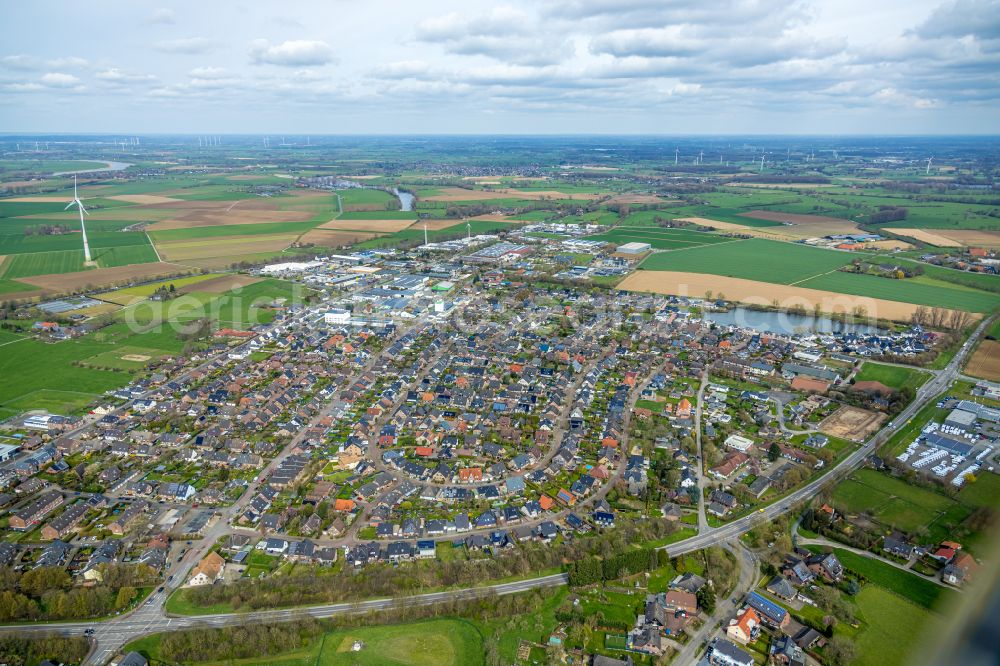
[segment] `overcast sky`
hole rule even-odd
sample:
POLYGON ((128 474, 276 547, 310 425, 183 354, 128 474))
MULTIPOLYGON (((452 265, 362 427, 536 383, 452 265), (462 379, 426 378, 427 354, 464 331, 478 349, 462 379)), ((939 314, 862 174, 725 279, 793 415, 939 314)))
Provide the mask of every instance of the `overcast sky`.
POLYGON ((0 131, 151 133, 799 133, 1000 133, 1000 0, 513 0, 509 3, 472 0, 179 1, 99 0, 76 2, 33 0, 4 2, 0 30, 0 131))

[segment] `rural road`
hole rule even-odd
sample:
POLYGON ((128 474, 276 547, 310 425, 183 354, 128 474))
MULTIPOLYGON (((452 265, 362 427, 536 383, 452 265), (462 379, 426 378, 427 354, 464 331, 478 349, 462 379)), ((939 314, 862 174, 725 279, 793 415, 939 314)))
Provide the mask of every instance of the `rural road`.
MULTIPOLYGON (((101 622, 55 623, 0 626, 0 633, 42 633, 55 632, 65 635, 82 635, 86 629, 95 628, 95 648, 84 663, 103 665, 126 643, 149 634, 201 626, 221 627, 252 622, 276 622, 308 617, 320 618, 390 608, 399 603, 425 605, 444 601, 467 599, 492 594, 512 594, 532 589, 563 585, 569 581, 564 573, 507 583, 444 591, 392 599, 382 599, 300 608, 199 616, 167 617, 163 606, 168 590, 155 594, 137 610, 127 615, 101 622)), ((814 496, 824 487, 850 474, 929 402, 943 392, 959 377, 962 364, 975 342, 992 321, 993 317, 983 320, 945 368, 920 387, 914 400, 886 426, 827 473, 759 511, 717 528, 709 528, 695 536, 664 547, 672 557, 736 539, 759 523, 774 519, 814 496)))

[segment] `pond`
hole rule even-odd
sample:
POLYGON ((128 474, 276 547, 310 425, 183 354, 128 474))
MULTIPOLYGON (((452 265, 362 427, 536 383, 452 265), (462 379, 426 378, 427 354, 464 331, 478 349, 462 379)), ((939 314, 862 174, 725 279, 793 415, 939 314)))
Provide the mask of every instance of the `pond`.
POLYGON ((877 327, 863 324, 842 322, 828 317, 798 314, 786 312, 762 311, 741 307, 737 307, 727 312, 703 312, 703 318, 720 325, 733 325, 758 331, 791 335, 805 333, 877 333, 882 330, 877 327))

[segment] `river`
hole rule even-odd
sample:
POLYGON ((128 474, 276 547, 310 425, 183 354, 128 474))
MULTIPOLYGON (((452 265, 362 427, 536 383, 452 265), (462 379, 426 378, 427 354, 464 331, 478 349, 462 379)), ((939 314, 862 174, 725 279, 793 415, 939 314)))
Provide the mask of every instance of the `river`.
POLYGON ((862 324, 846 323, 823 316, 804 315, 784 312, 763 311, 737 307, 727 312, 706 312, 702 314, 705 319, 720 325, 734 325, 759 331, 783 334, 818 333, 876 333, 882 331, 878 327, 862 324))
POLYGON ((411 193, 394 188, 392 193, 399 199, 401 207, 400 211, 412 211, 415 200, 415 196, 411 193))
POLYGON ((114 161, 92 160, 75 160, 80 161, 93 162, 96 164, 103 164, 106 166, 72 171, 57 172, 52 174, 54 177, 95 172, 114 171, 122 171, 133 165, 128 163, 114 161))

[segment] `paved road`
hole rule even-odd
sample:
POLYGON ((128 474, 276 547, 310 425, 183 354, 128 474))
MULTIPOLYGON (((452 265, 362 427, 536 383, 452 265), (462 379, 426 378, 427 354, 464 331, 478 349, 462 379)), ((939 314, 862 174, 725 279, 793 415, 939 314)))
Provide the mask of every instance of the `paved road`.
MULTIPOLYGON (((532 589, 566 584, 567 578, 564 573, 497 585, 453 590, 413 596, 398 600, 385 599, 343 604, 323 605, 305 608, 174 618, 167 617, 162 613, 166 592, 157 594, 151 601, 130 614, 101 623, 86 622, 78 623, 22 625, 0 627, 0 633, 44 632, 54 630, 67 635, 80 635, 88 628, 99 627, 96 637, 97 648, 87 659, 86 664, 104 664, 124 643, 147 634, 186 628, 199 625, 222 626, 242 624, 248 621, 279 621, 307 617, 321 617, 389 608, 398 603, 432 604, 440 601, 472 598, 485 594, 510 594, 532 589)), ((759 511, 717 528, 710 528, 690 538, 665 547, 672 557, 681 555, 733 540, 760 523, 774 519, 814 496, 825 486, 851 473, 931 400, 947 389, 959 375, 962 364, 975 342, 993 319, 989 317, 981 323, 947 366, 919 389, 913 402, 894 418, 892 422, 876 434, 829 472, 759 511)), ((613 484, 613 480, 587 500, 603 497, 613 484)), ((634 406, 634 397, 629 406, 634 406)))
POLYGON ((741 599, 756 585, 759 568, 757 556, 737 541, 732 543, 724 543, 723 547, 735 556, 739 569, 739 578, 733 590, 723 598, 718 598, 715 611, 689 640, 672 662, 678 666, 689 666, 696 663, 702 645, 708 641, 722 622, 734 615, 739 605, 733 603, 732 599, 741 599))
POLYGON ((702 375, 696 401, 695 424, 698 463, 696 467, 698 480, 698 531, 703 532, 709 529, 706 512, 705 491, 708 481, 705 475, 705 461, 702 446, 702 423, 704 395, 709 383, 709 373, 706 368, 702 375))

